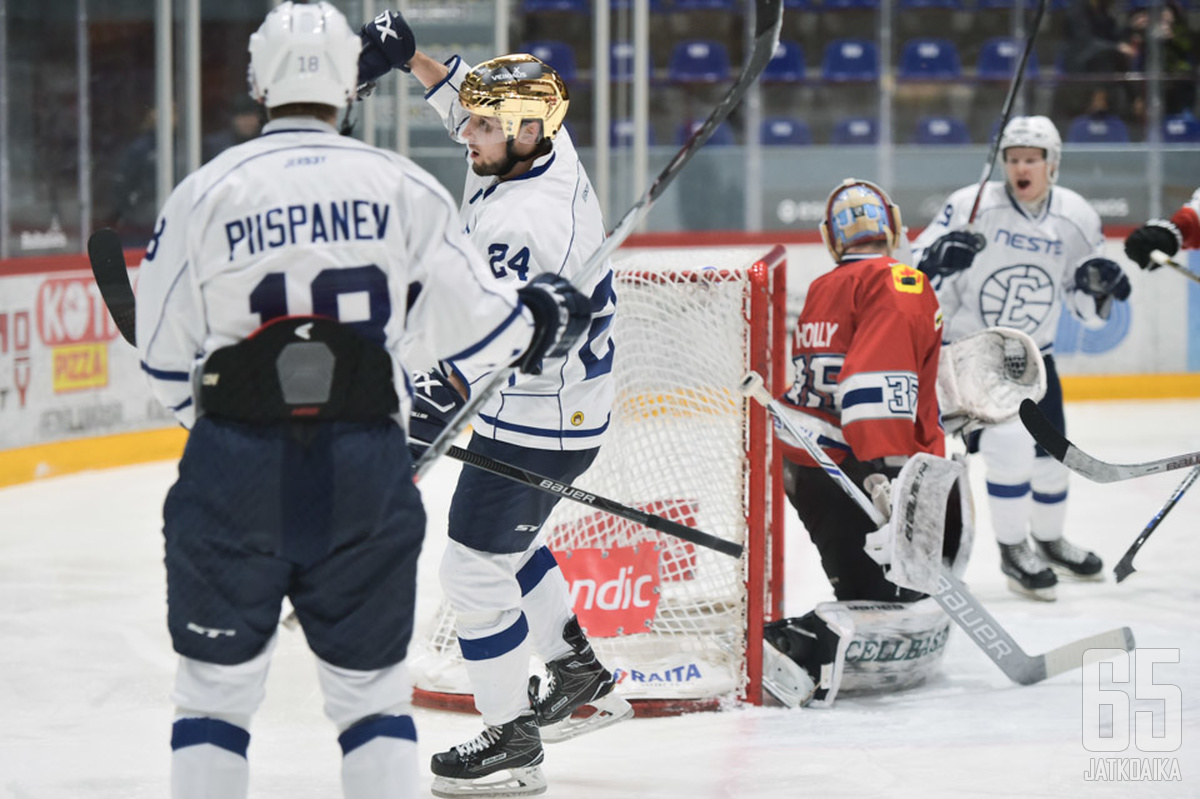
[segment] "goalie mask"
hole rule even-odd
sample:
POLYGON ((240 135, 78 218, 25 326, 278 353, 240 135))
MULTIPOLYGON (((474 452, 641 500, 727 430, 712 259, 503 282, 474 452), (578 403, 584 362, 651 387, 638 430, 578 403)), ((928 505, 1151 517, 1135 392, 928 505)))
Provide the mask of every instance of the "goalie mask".
POLYGON ((257 31, 251 35, 249 42, 250 63, 248 74, 250 96, 270 108, 296 103, 311 103, 343 108, 355 98, 358 63, 361 41, 340 12, 326 1, 308 5, 284 1, 269 12, 257 31))
POLYGON ((1053 122, 1045 116, 1023 116, 1013 118, 1005 127, 1000 140, 999 148, 1002 156, 1008 148, 1025 147, 1043 149, 1047 164, 1047 178, 1050 185, 1054 185, 1057 179, 1062 150, 1062 140, 1053 122))
POLYGON ((836 262, 841 261, 849 247, 870 242, 885 242, 889 254, 895 249, 901 227, 900 211, 880 187, 867 181, 849 178, 833 190, 827 200, 824 220, 819 224, 823 240, 836 262))
POLYGON ((475 67, 464 79, 459 91, 460 104, 470 113, 496 118, 499 122, 504 136, 510 140, 515 138, 524 122, 535 119, 542 121, 542 137, 552 140, 562 125, 570 101, 566 84, 554 69, 532 55, 514 54, 494 58, 475 67))

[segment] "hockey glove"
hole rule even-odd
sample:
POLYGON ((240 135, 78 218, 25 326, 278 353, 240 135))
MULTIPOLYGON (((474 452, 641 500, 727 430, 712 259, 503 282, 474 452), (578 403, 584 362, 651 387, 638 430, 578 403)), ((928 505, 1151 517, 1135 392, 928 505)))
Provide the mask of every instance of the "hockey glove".
POLYGON ((1124 244, 1125 254, 1143 269, 1152 270, 1159 268, 1160 264, 1152 260, 1150 256, 1152 251, 1158 250, 1169 256, 1176 255, 1182 244, 1182 236, 1180 230, 1171 221, 1160 219, 1152 219, 1129 235, 1124 244))
POLYGON ((1108 319, 1111 312, 1112 299, 1125 300, 1130 296, 1131 286, 1127 277, 1119 265, 1110 259, 1102 258, 1092 258, 1081 264, 1076 270, 1075 281, 1077 288, 1095 299, 1097 313, 1101 319, 1108 319))
POLYGON ((409 63, 416 51, 415 35, 400 13, 393 11, 384 11, 360 28, 361 49, 358 62, 358 93, 360 98, 367 96, 373 91, 375 82, 394 68, 409 72, 409 63))
POLYGON ((533 316, 535 328, 529 348, 516 360, 516 366, 525 374, 540 375, 543 358, 555 358, 567 354, 589 325, 592 316, 589 300, 566 279, 550 273, 541 273, 517 292, 533 316))
POLYGON ((986 241, 982 234, 965 230, 956 230, 948 233, 933 242, 925 252, 918 266, 919 270, 932 277, 950 275, 969 268, 973 262, 975 255, 985 247, 986 241))
POLYGON ((440 371, 434 370, 412 374, 414 397, 409 419, 408 446, 414 461, 418 460, 464 404, 465 400, 440 371))

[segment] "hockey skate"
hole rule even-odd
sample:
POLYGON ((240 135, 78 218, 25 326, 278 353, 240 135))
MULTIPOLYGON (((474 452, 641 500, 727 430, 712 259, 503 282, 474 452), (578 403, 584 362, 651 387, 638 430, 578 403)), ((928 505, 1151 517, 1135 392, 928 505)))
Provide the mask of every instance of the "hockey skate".
POLYGON ((572 653, 546 663, 547 677, 545 694, 541 693, 539 676, 531 676, 528 691, 541 733, 542 740, 547 743, 559 742, 612 725, 633 715, 633 708, 626 700, 614 693, 615 681, 613 675, 599 662, 575 616, 564 626, 563 638, 572 648, 572 653), (592 711, 575 717, 574 712, 586 706, 592 711))
POLYGON ((1042 601, 1056 601, 1057 577, 1048 564, 1036 553, 1030 547, 1026 540, 1014 545, 1000 544, 1001 558, 1001 568, 1004 574, 1008 576, 1008 587, 1015 592, 1042 601))
POLYGON ((433 795, 440 797, 483 796, 494 797, 511 797, 537 795, 546 792, 546 783, 539 766, 544 756, 535 715, 528 712, 500 726, 488 726, 476 738, 433 756, 431 766, 435 778, 430 789, 433 795))
POLYGON ((1057 573, 1080 580, 1096 581, 1104 579, 1102 560, 1094 553, 1072 544, 1063 538, 1050 541, 1035 540, 1037 552, 1057 573))

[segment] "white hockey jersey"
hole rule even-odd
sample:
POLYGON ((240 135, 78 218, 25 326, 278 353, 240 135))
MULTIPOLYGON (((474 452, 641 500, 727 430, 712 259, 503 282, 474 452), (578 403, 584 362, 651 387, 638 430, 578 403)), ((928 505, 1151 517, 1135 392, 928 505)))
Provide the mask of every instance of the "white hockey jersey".
POLYGON ((529 345, 533 320, 510 286, 482 280, 483 260, 461 232, 452 197, 433 177, 404 157, 338 135, 332 127, 313 118, 285 118, 268 123, 259 138, 229 149, 181 182, 166 201, 141 265, 137 296, 136 334, 142 366, 158 399, 188 428, 194 420, 191 378, 210 352, 242 340, 267 321, 283 316, 324 315, 348 324, 389 350, 403 418, 408 418, 410 395, 405 347, 406 330, 420 329, 431 352, 446 358, 471 358, 488 367, 508 363, 529 345))
MULTIPOLYGON (((541 272, 561 274, 592 300, 593 321, 585 340, 568 356, 544 361, 542 375, 515 374, 509 384, 485 403, 473 425, 476 433, 501 441, 537 449, 576 450, 598 447, 608 426, 613 396, 612 366, 615 346, 609 334, 616 302, 609 263, 587 278, 581 268, 606 237, 599 203, 565 126, 555 136, 551 153, 535 159, 529 171, 515 179, 499 182, 493 177, 477 176, 468 166, 460 215, 463 227, 489 264, 488 278, 500 285, 518 288, 541 272)), ((429 89, 425 98, 438 113, 453 138, 470 117, 458 102, 458 89, 470 68, 457 55, 446 64, 451 69, 445 80, 429 89)), ((455 360, 451 366, 468 385, 479 385, 487 371, 455 360)))
MULTIPOLYGON (((1033 218, 1010 197, 1001 180, 986 183, 973 227, 988 242, 968 269, 933 281, 944 314, 944 342, 951 343, 991 325, 1013 328, 1029 334, 1045 354, 1051 352, 1064 303, 1086 327, 1103 327, 1104 321, 1097 315, 1094 299, 1075 288, 1075 268, 1090 258, 1102 256, 1103 235, 1099 215, 1078 193, 1062 187, 1053 186, 1040 214, 1033 218)), ((927 247, 947 232, 965 228, 978 186, 968 186, 953 193, 938 216, 913 243, 914 262, 919 262, 927 247)))

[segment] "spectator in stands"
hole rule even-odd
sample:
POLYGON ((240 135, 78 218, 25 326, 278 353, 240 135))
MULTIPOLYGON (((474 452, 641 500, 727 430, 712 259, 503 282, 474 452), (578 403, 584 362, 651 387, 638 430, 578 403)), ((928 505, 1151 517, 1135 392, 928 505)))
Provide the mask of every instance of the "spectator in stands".
POLYGON ((234 99, 229 114, 228 127, 205 137, 203 141, 203 162, 207 162, 221 152, 230 147, 253 139, 259 134, 261 126, 261 106, 246 94, 238 94, 234 99))
POLYGON ((1096 81, 1070 82, 1064 85, 1059 101, 1065 116, 1074 117, 1083 114, 1105 114, 1111 112, 1121 115, 1126 111, 1127 99, 1124 92, 1117 92, 1116 76, 1132 69, 1137 51, 1128 40, 1115 11, 1115 0, 1070 0, 1062 25, 1063 67, 1065 73, 1074 76, 1094 75, 1103 76, 1096 81))
MULTIPOLYGON (((1196 67, 1195 63, 1196 39, 1188 26, 1186 14, 1178 0, 1164 0, 1156 19, 1151 18, 1154 12, 1149 7, 1132 13, 1123 34, 1131 53, 1132 69, 1145 71, 1148 65, 1150 37, 1159 40, 1162 48, 1161 68, 1164 75, 1170 78, 1164 85, 1164 113, 1169 115, 1194 110, 1196 99, 1196 67)), ((1144 100, 1139 94, 1135 99, 1135 114, 1140 117, 1144 114, 1144 100)))
POLYGON ((110 214, 104 223, 118 232, 125 247, 144 247, 149 240, 158 210, 157 185, 157 142, 156 137, 157 107, 150 107, 144 112, 138 133, 121 154, 113 181, 110 214))

